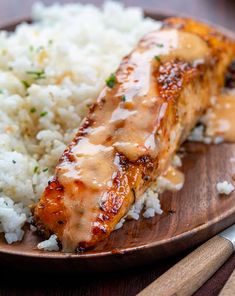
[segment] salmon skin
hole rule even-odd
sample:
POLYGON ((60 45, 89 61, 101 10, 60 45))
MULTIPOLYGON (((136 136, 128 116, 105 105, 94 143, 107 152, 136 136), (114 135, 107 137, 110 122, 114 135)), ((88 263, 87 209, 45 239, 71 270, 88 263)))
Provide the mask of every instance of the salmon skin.
POLYGON ((72 142, 63 153, 55 170, 54 178, 49 182, 34 211, 34 219, 39 230, 47 237, 51 234, 56 234, 62 246, 63 251, 69 252, 94 246, 109 235, 123 216, 127 213, 133 203, 144 193, 147 188, 157 177, 165 172, 174 154, 210 103, 210 97, 217 94, 219 90, 223 85, 226 69, 231 62, 235 52, 235 43, 220 33, 204 24, 190 19, 182 18, 171 18, 164 21, 161 30, 152 32, 143 37, 132 52, 123 59, 117 71, 108 78, 105 86, 84 120, 72 142))

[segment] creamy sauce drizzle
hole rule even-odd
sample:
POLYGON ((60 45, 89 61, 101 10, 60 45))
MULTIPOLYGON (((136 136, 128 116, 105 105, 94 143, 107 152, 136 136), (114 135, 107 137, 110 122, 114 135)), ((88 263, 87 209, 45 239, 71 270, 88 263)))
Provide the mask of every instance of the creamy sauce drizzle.
POLYGON ((176 191, 181 189, 183 186, 185 179, 185 177, 183 173, 177 168, 171 165, 170 165, 166 171, 163 175, 158 177, 157 182, 157 189, 158 193, 162 193, 166 190, 176 191))
POLYGON ((172 186, 176 188, 176 189, 180 189, 183 186, 184 182, 184 175, 181 171, 176 168, 172 166, 171 165, 163 176, 166 179, 172 184, 172 186))
MULTIPOLYGON (((107 87, 102 91, 98 99, 99 104, 105 99, 102 109, 97 108, 91 116, 93 124, 86 130, 87 132, 72 149, 72 153, 75 158, 73 162, 63 163, 57 168, 60 183, 65 187, 64 203, 70 214, 70 218, 65 228, 62 242, 65 251, 73 249, 82 241, 89 241, 92 236, 92 226, 95 220, 99 207, 99 203, 108 187, 112 185, 112 181, 116 174, 121 168, 116 158, 117 153, 125 155, 129 160, 134 162, 144 155, 148 155, 154 159, 157 155, 159 149, 156 137, 160 122, 165 115, 168 105, 159 95, 156 80, 153 75, 153 70, 159 66, 159 61, 154 57, 159 56, 162 62, 176 57, 185 61, 195 63, 199 61, 203 63, 207 56, 208 52, 207 44, 196 35, 171 29, 162 31, 151 33, 141 40, 136 50, 131 55, 124 59, 116 74, 117 83, 112 90, 107 87), (121 96, 125 96, 125 101, 121 100, 121 96), (79 185, 73 187, 74 182, 79 185)), ((182 184, 183 176, 171 167, 163 177, 176 187, 182 184)))
POLYGON ((235 142, 235 91, 231 92, 227 92, 223 93, 219 96, 217 98, 213 106, 208 110, 206 115, 204 118, 204 122, 206 125, 206 135, 212 137, 222 137, 226 141, 231 142, 235 142))

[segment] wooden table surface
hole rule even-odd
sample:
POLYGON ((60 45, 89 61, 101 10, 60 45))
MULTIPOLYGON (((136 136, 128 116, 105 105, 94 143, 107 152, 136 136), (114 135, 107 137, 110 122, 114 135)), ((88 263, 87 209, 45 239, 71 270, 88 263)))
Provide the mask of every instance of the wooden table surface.
MULTIPOLYGON (((130 296, 134 295, 159 276, 186 254, 182 254, 178 256, 150 266, 146 266, 142 268, 114 273, 94 275, 90 276, 45 274, 37 274, 37 271, 32 268, 32 272, 29 276, 12 270, 3 272, 1 269, 0 291, 0 295, 84 295, 88 296, 101 295, 103 296, 110 295, 114 296, 119 295, 123 296, 127 295, 130 296)), ((235 0, 133 0, 124 0, 125 5, 136 5, 153 10, 160 10, 172 13, 184 13, 207 20, 226 27, 235 31, 235 0)), ((0 0, 0 26, 10 22, 30 15, 31 6, 37 1, 32 0, 0 0)), ((217 295, 235 267, 235 254, 221 268, 195 295, 199 296, 203 295, 208 296, 213 295, 217 295)), ((79 0, 84 3, 91 2, 99 5, 104 1, 98 0, 89 1, 79 0)), ((57 1, 49 0, 43 0, 42 2, 49 4, 57 1)), ((77 2, 69 0, 59 0, 56 2, 77 2)))

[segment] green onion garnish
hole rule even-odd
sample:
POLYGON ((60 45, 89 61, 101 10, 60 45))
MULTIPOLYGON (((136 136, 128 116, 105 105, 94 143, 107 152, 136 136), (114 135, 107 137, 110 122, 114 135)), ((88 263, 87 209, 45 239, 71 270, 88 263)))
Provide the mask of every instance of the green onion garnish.
POLYGON ((113 88, 116 83, 116 78, 114 74, 113 73, 109 76, 110 77, 106 79, 106 84, 109 88, 113 88))
POLYGON ((31 75, 35 80, 39 79, 43 79, 46 78, 45 73, 45 71, 43 70, 39 70, 37 71, 26 71, 26 74, 31 75))
POLYGON ((27 90, 30 86, 30 85, 27 81, 23 80, 21 80, 21 82, 24 86, 27 90))
POLYGON ((44 111, 40 113, 40 117, 43 117, 47 115, 49 113, 46 111, 44 111))
POLYGON ((36 166, 34 168, 34 173, 40 174, 38 173, 40 173, 39 168, 40 167, 36 166))
POLYGON ((121 98, 121 99, 124 103, 126 100, 126 96, 124 94, 121 98))
POLYGON ((35 113, 36 112, 36 108, 34 107, 33 106, 30 110, 30 113, 35 113))
POLYGON ((154 57, 156 61, 160 62, 161 60, 160 56, 158 55, 157 55, 154 57))

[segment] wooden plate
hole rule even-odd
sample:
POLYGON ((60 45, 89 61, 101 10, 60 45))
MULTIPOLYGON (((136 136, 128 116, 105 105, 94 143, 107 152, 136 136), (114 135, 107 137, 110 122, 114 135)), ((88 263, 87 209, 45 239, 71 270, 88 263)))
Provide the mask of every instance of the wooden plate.
MULTIPOLYGON (((59 252, 44 252, 36 249, 37 243, 42 239, 31 232, 26 227, 26 233, 22 242, 9 245, 5 243, 3 235, 0 239, 0 257, 1 265, 5 264, 16 268, 43 271, 74 271, 84 273, 122 269, 152 262, 182 251, 195 246, 211 237, 231 224, 235 222, 235 192, 228 197, 218 195, 215 185, 218 181, 225 180, 231 181, 231 176, 235 173, 234 164, 229 160, 235 157, 235 144, 206 145, 186 143, 187 152, 183 162, 183 171, 186 177, 184 188, 180 191, 175 193, 167 192, 161 196, 162 206, 165 214, 149 219, 141 219, 137 221, 127 221, 123 228, 112 233, 112 235, 93 250, 80 254, 67 254, 59 252)), ((168 15, 161 13, 149 13, 148 15, 157 20, 164 18, 168 15)), ((220 30, 235 38, 235 34, 227 30, 219 28, 220 30)), ((4 29, 13 30, 16 24, 12 24, 4 29)))

